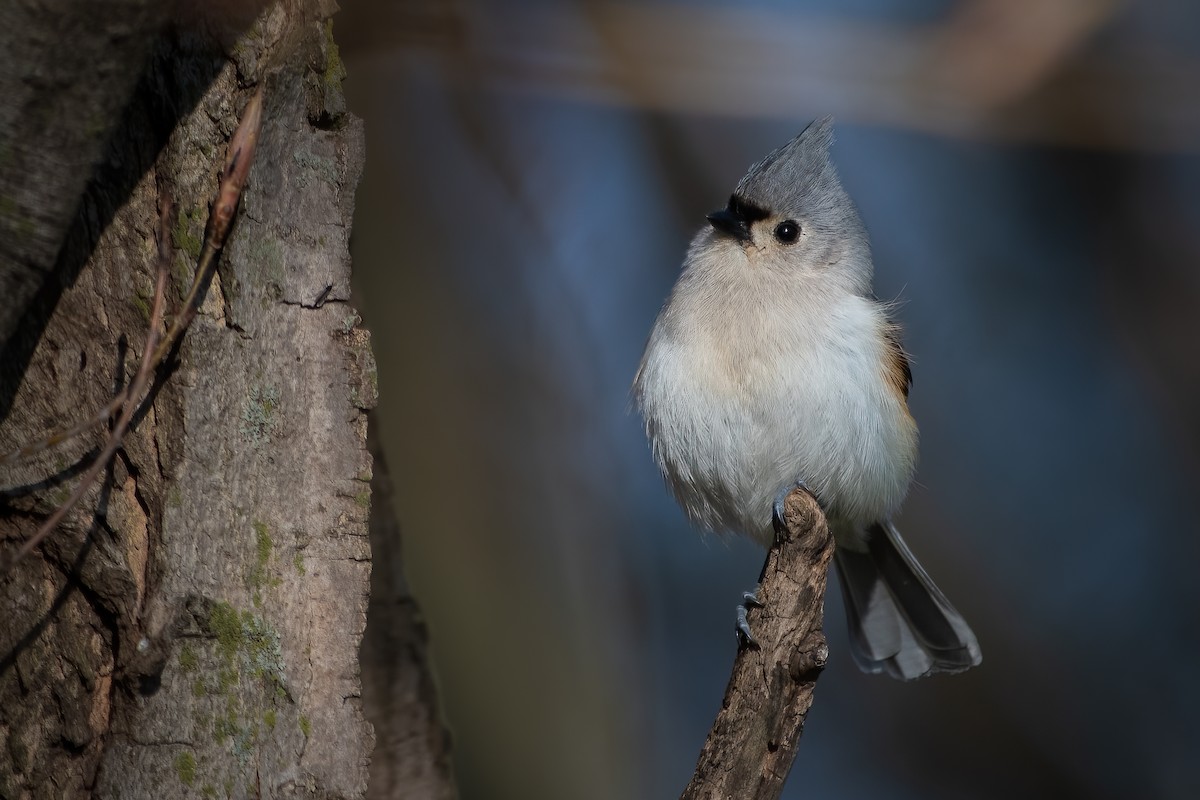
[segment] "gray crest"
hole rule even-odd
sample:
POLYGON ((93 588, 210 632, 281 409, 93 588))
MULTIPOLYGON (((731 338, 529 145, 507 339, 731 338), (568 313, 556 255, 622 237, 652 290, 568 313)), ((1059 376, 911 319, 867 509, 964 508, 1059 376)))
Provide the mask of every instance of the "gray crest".
POLYGON ((856 216, 852 203, 841 186, 829 152, 833 137, 833 117, 827 116, 810 123, 800 134, 753 166, 741 180, 734 193, 739 200, 781 216, 802 215, 835 224, 849 213, 856 216))

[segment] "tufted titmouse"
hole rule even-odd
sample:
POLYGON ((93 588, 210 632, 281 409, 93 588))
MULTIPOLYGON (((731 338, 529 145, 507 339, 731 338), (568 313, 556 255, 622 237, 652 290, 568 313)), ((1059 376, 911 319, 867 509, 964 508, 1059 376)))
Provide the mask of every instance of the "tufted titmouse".
POLYGON ((917 427, 907 408, 911 371, 887 305, 871 295, 872 260, 866 231, 829 158, 833 122, 828 117, 810 124, 801 134, 748 170, 723 209, 707 216, 710 223, 693 239, 680 275, 653 328, 633 387, 655 458, 676 498, 693 521, 713 531, 742 533, 769 545, 773 538, 772 517, 786 493, 799 484, 812 491, 826 512, 837 546, 835 558, 846 603, 854 658, 864 671, 909 679, 939 672, 959 672, 981 662, 976 636, 918 563, 891 522, 907 492, 917 457, 917 427))

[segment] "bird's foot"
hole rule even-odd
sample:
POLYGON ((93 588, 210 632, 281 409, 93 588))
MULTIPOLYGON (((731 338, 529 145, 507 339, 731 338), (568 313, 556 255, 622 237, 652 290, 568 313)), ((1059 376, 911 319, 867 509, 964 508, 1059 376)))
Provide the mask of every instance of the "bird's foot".
POLYGON ((756 592, 744 592, 741 604, 736 607, 736 623, 735 627, 740 646, 745 647, 759 647, 753 635, 747 620, 748 609, 752 607, 760 608, 764 607, 757 597, 756 592))
POLYGON ((773 522, 774 526, 777 530, 786 526, 784 511, 784 503, 787 496, 795 489, 800 489, 810 494, 815 498, 815 494, 804 481, 796 481, 794 484, 783 489, 776 497, 773 504, 773 522))

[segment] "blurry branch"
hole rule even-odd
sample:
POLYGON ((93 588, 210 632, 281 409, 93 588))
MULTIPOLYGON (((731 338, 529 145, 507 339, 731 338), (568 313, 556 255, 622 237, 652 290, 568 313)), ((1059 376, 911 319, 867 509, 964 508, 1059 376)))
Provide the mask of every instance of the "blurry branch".
POLYGON ((785 498, 783 524, 776 520, 776 541, 768 553, 757 596, 763 607, 750 609, 749 621, 758 644, 739 650, 720 710, 703 746, 693 778, 680 799, 737 798, 741 800, 773 800, 779 797, 796 755, 805 720, 812 703, 816 681, 827 660, 828 650, 822 628, 825 588, 834 545, 825 518, 812 495, 797 488, 785 498))
POLYGON ((247 103, 238 127, 230 139, 216 200, 213 206, 192 285, 183 305, 166 334, 160 337, 159 328, 170 255, 169 250, 171 205, 169 200, 163 203, 160 216, 156 289, 150 323, 138 371, 126 390, 118 393, 100 412, 77 424, 46 436, 13 452, 0 457, 0 465, 22 460, 63 442, 101 423, 119 410, 119 415, 102 449, 70 496, 16 552, 8 562, 0 564, 0 575, 27 555, 55 529, 72 507, 83 497, 122 444, 125 433, 144 397, 152 375, 184 333, 194 317, 232 226, 234 215, 252 163, 262 122, 262 91, 261 87, 247 103))
POLYGON ((450 735, 440 714, 438 695, 429 662, 429 638, 421 612, 406 579, 403 534, 396 512, 394 487, 381 441, 377 412, 368 413, 368 445, 373 460, 369 528, 371 544, 371 583, 366 627, 363 633, 359 662, 362 676, 363 711, 375 729, 375 748, 372 755, 367 800, 402 797, 412 800, 454 800, 457 795, 452 764, 450 735))
POLYGON ((596 1, 573 5, 530 4, 498 11, 485 2, 398 4, 392 16, 413 25, 392 27, 403 39, 363 42, 360 47, 421 47, 442 50, 449 60, 470 59, 470 74, 492 86, 668 112, 759 117, 794 118, 829 112, 849 120, 970 137, 984 136, 1081 145, 1195 152, 1200 142, 1200 106, 1181 101, 1200 80, 1200 63, 1150 50, 1127 38, 1088 48, 1097 33, 1122 10, 1122 0, 965 0, 940 22, 905 26, 834 17, 803 16, 780 8, 712 7, 596 1), (1091 117, 1096 110, 1110 109, 1124 121, 1130 97, 1138 97, 1139 124, 1101 125, 1091 117))
POLYGON ((1031 93, 1048 80, 1057 69, 1111 17, 1121 4, 1120 0, 1060 0, 1051 4, 1038 0, 972 0, 960 4, 943 26, 930 32, 929 56, 924 77, 930 86, 938 87, 953 104, 968 109, 974 107, 978 113, 1000 108, 1031 93))

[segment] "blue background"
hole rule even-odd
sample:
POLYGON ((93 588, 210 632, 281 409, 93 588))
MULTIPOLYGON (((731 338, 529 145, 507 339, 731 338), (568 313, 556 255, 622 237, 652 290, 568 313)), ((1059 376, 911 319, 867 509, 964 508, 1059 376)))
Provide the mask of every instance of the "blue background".
POLYGON ((396 3, 357 1, 336 17, 351 110, 366 119, 368 157, 353 230, 357 302, 375 336, 384 438, 393 469, 412 587, 426 615, 463 798, 667 798, 683 789, 720 700, 735 651, 733 605, 757 577, 763 555, 752 543, 696 536, 666 493, 629 404, 629 387, 652 321, 675 278, 689 238, 750 165, 825 112, 837 117, 834 160, 872 235, 878 296, 897 299, 916 378, 910 401, 922 432, 922 465, 899 525, 929 571, 977 630, 984 665, 966 674, 906 684, 860 674, 850 660, 838 592, 830 592, 827 613, 831 651, 785 797, 892 798, 1190 798, 1199 796, 1200 529, 1195 513, 1200 461, 1200 267, 1200 7, 1188 3, 888 2, 396 3), (1056 14, 1080 17, 1079 29, 1044 47, 1056 14), (998 59, 971 67, 989 40, 998 59))

